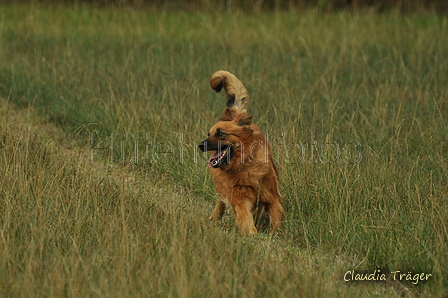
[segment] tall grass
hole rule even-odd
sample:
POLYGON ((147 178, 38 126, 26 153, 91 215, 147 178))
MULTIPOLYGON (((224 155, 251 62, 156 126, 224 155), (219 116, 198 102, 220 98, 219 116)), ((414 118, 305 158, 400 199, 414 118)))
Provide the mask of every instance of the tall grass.
POLYGON ((447 71, 446 18, 434 15, 357 14, 308 12, 209 14, 81 8, 44 8, 31 6, 1 6, 0 39, 0 93, 5 103, 2 110, 1 205, 2 294, 30 296, 205 296, 308 296, 313 297, 383 295, 445 295, 448 284, 444 270, 448 266, 447 135, 447 71), (202 156, 194 151, 222 110, 225 101, 208 87, 209 76, 217 69, 227 69, 240 77, 248 88, 255 122, 268 134, 272 150, 280 168, 286 214, 283 233, 278 238, 265 234, 250 238, 240 237, 233 231, 230 215, 218 227, 205 222, 216 196, 202 156), (346 288, 342 273, 353 269, 370 272, 374 270, 431 273, 434 277, 417 285, 390 280, 387 284, 369 283, 346 288))

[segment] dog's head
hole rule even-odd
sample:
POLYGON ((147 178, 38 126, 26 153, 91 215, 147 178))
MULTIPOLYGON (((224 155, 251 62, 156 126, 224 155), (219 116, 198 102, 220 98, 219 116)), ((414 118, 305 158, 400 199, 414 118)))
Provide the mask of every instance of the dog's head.
POLYGON ((241 156, 244 152, 244 148, 250 146, 250 143, 253 142, 253 126, 251 120, 251 116, 247 115, 247 113, 238 115, 239 117, 235 119, 233 111, 229 108, 226 108, 221 118, 210 130, 208 134, 208 138, 203 141, 199 144, 199 147, 203 152, 208 151, 216 151, 210 158, 208 162, 208 167, 218 168, 228 164, 240 162, 242 160, 244 160, 241 156))

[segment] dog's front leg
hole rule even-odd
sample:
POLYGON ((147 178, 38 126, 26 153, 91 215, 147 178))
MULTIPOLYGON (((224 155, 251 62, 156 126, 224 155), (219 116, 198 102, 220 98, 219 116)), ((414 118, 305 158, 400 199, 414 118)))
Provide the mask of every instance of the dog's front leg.
POLYGON ((247 186, 234 186, 231 191, 227 197, 230 204, 235 214, 235 220, 241 234, 249 235, 257 233, 257 230, 254 224, 254 215, 256 204, 257 193, 254 188, 247 186))
POLYGON ((220 220, 223 216, 225 211, 226 206, 224 202, 220 199, 219 199, 217 204, 210 217, 209 220, 212 221, 220 220))
POLYGON ((240 201, 233 205, 232 204, 233 211, 234 209, 236 223, 238 227, 241 234, 246 235, 256 234, 257 230, 254 224, 253 213, 252 213, 254 205, 251 201, 246 198, 243 198, 243 201, 240 201))

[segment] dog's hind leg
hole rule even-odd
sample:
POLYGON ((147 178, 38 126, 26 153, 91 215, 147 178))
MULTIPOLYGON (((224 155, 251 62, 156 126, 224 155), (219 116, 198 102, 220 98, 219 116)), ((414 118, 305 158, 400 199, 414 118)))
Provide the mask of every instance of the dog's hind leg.
POLYGON ((272 228, 272 232, 276 233, 280 231, 281 225, 281 219, 283 215, 284 211, 282 205, 279 201, 267 204, 266 209, 266 211, 269 217, 271 224, 272 228))
POLYGON ((258 203, 255 209, 254 216, 255 223, 258 224, 266 214, 266 212, 265 207, 266 209, 265 203, 259 202, 258 203))
POLYGON ((224 214, 226 206, 224 202, 223 201, 219 199, 219 200, 209 219, 211 221, 213 221, 220 220, 224 214))

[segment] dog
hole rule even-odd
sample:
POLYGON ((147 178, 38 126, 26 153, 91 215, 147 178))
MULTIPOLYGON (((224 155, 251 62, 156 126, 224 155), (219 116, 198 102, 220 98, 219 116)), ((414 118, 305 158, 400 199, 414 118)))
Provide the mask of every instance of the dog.
POLYGON ((264 213, 268 215, 273 233, 281 230, 281 222, 284 212, 279 191, 279 177, 277 168, 275 164, 266 138, 262 131, 252 121, 252 116, 248 114, 249 97, 246 89, 240 80, 234 75, 227 71, 220 70, 214 73, 210 80, 210 86, 218 93, 224 88, 227 98, 227 103, 218 122, 211 128, 206 139, 199 144, 200 150, 204 152, 209 151, 214 151, 208 162, 210 172, 219 195, 218 202, 210 217, 211 221, 221 220, 227 205, 230 205, 235 215, 235 221, 240 233, 246 235, 257 233, 254 217, 258 220, 264 213))

